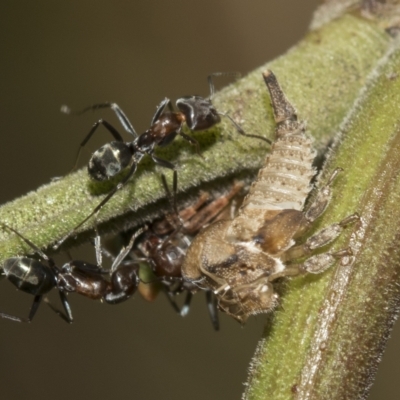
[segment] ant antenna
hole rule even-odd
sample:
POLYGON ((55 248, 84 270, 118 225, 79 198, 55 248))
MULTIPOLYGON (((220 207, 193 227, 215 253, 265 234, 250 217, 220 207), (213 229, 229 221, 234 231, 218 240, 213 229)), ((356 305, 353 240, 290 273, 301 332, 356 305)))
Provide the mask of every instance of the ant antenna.
MULTIPOLYGON (((213 79, 214 77, 227 76, 234 76, 238 80, 241 76, 241 72, 216 72, 211 74, 207 78, 208 81, 210 92, 209 100, 212 104, 212 98, 215 93, 215 85, 213 79)), ((239 134, 244 135, 242 136, 250 137, 263 140, 264 141, 271 145, 272 141, 269 139, 259 135, 250 134, 246 133, 243 129, 227 112, 223 112, 217 111, 218 115, 228 118, 235 127, 239 134)))
POLYGON ((2 227, 7 229, 11 231, 17 235, 19 237, 30 247, 37 253, 45 260, 48 262, 52 261, 45 253, 32 242, 17 231, 11 227, 4 223, 0 222, 0 224, 2 227))

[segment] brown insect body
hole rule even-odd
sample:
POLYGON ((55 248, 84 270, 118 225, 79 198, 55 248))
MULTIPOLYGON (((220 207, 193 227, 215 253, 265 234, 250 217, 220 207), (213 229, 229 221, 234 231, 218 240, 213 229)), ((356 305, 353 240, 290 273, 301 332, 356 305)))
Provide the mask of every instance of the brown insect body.
POLYGON ((319 193, 307 211, 303 211, 305 202, 312 188, 311 181, 316 172, 312 166, 316 153, 312 145, 312 139, 305 134, 305 123, 297 120, 296 112, 285 96, 272 72, 268 70, 263 76, 270 93, 276 124, 276 138, 264 164, 243 203, 237 216, 232 220, 221 220, 209 226, 198 234, 190 246, 182 268, 182 273, 185 279, 205 289, 212 289, 217 296, 220 309, 243 323, 250 315, 267 312, 276 306, 278 297, 271 283, 278 278, 307 272, 320 273, 330 266, 344 252, 334 254, 326 253, 310 257, 310 252, 329 243, 339 235, 345 225, 354 221, 358 216, 354 215, 321 231, 310 238, 302 245, 295 246, 295 239, 307 229, 315 219, 323 213, 330 200, 330 184, 340 170, 335 170, 328 183, 319 193), (306 256, 310 258, 301 264, 290 263, 293 259, 306 256))
MULTIPOLYGON (((139 285, 138 290, 144 299, 150 301, 154 300, 160 291, 164 292, 176 312, 182 316, 188 315, 192 296, 198 289, 194 283, 182 279, 181 267, 193 237, 205 226, 216 221, 220 218, 228 218, 238 200, 243 198, 240 194, 243 187, 243 182, 235 182, 227 192, 221 193, 214 199, 207 193, 203 192, 199 197, 196 202, 179 211, 173 206, 174 212, 159 220, 153 222, 136 243, 134 251, 134 258, 145 258, 150 268, 142 270, 144 280, 139 285), (179 306, 175 300, 178 294, 186 294, 183 304, 179 306)), ((215 330, 219 329, 218 311, 215 298, 212 290, 208 289, 205 293, 210 317, 215 330)), ((167 194, 171 195, 165 183, 167 194)))

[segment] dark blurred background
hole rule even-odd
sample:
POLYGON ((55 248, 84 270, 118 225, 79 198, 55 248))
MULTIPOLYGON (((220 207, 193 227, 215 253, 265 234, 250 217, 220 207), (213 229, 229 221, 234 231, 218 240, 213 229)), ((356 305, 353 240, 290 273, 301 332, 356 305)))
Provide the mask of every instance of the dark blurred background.
MULTIPOLYGON (((0 111, 2 138, 0 149, 1 180, 0 203, 11 200, 49 181, 51 177, 63 175, 71 169, 78 145, 99 114, 72 118, 59 113, 60 106, 65 103, 75 109, 106 100, 118 102, 130 117, 137 131, 147 128, 156 106, 166 95, 172 99, 189 94, 208 95, 207 74, 218 71, 240 71, 244 74, 282 53, 297 42, 305 32, 318 0, 252 1, 235 0, 169 1, 145 1, 81 2, 1 2, 0 51, 0 111)), ((183 319, 176 315, 162 295, 151 305, 138 297, 114 308, 76 296, 69 296, 76 323, 68 326, 46 306, 41 307, 32 324, 26 325, 0 320, 0 383, 3 399, 67 399, 76 398, 103 399, 114 397, 149 399, 239 399, 247 373, 247 367, 263 328, 264 318, 252 318, 244 328, 225 315, 221 315, 221 331, 215 334, 208 319, 203 295, 196 296, 189 316, 183 319)), ((370 399, 398 399, 398 362, 400 334, 395 332, 387 349, 370 399)), ((26 317, 33 297, 15 291, 12 285, 2 280, 0 295, 0 310, 26 317)), ((110 138, 105 133, 98 134, 82 157, 82 165, 87 162, 90 152, 110 138)), ((77 249, 73 254, 74 258, 92 259, 94 251, 77 249)), ((109 122, 116 120, 110 111, 103 114, 109 122)), ((55 292, 50 297, 59 302, 55 292)))

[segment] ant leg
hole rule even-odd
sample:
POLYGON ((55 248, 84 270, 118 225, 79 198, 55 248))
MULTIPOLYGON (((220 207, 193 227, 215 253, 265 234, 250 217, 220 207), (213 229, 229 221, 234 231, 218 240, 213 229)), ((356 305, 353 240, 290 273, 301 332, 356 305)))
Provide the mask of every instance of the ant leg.
POLYGON ((95 248, 96 264, 101 270, 102 268, 102 256, 101 239, 97 229, 97 227, 94 228, 96 235, 93 242, 90 239, 91 244, 94 245, 95 248))
POLYGON ((121 124, 127 132, 131 134, 135 137, 139 136, 138 135, 133 127, 133 126, 121 108, 115 103, 106 102, 104 103, 96 104, 89 106, 78 112, 73 112, 66 106, 62 106, 61 111, 67 114, 71 114, 80 115, 88 111, 92 110, 96 110, 105 108, 109 108, 113 110, 119 120, 121 124))
POLYGON ((151 152, 150 156, 156 164, 160 165, 160 166, 174 170, 175 170, 176 166, 168 161, 161 159, 157 157, 153 154, 151 152))
MULTIPOLYGON (((179 215, 177 208, 177 195, 178 179, 178 175, 176 170, 174 170, 173 173, 173 207, 174 211, 177 213, 178 217, 179 215)), ((164 176, 164 181, 166 185, 166 183, 165 178, 164 176)), ((167 191, 168 191, 167 185, 166 187, 167 191)))
POLYGON ((68 233, 58 241, 56 243, 53 247, 55 250, 59 248, 62 243, 69 237, 75 234, 78 229, 93 216, 98 213, 101 209, 113 196, 117 192, 123 188, 128 181, 136 171, 137 167, 137 163, 133 163, 130 170, 126 177, 111 191, 107 195, 94 209, 87 217, 76 226, 68 233))
POLYGON ((145 227, 138 229, 132 236, 127 246, 122 248, 120 252, 116 258, 115 256, 115 258, 112 265, 110 269, 110 274, 111 274, 120 266, 122 262, 129 253, 130 252, 137 237, 141 235, 144 231, 148 229, 146 225, 145 227))
POLYGON ((219 317, 216 297, 211 290, 205 290, 207 306, 209 313, 209 314, 213 327, 215 331, 219 331, 219 317))
POLYGON ((111 133, 115 140, 119 142, 123 142, 123 138, 122 137, 119 133, 111 124, 106 121, 102 119, 101 119, 94 123, 94 124, 91 129, 87 135, 81 143, 77 153, 74 165, 71 171, 72 173, 77 167, 81 152, 83 148, 87 143, 100 125, 102 125, 111 133))
POLYGON ((157 106, 157 107, 156 111, 151 121, 151 125, 152 125, 157 121, 164 111, 167 106, 171 112, 172 110, 172 104, 170 99, 166 98, 157 106))
POLYGON ((174 293, 169 290, 165 289, 164 290, 164 291, 170 304, 176 312, 178 314, 182 317, 184 317, 188 314, 190 307, 191 300, 193 295, 190 291, 188 291, 183 305, 181 309, 177 304, 174 299, 174 293))
POLYGON ((53 305, 47 297, 44 300, 45 303, 61 318, 66 322, 68 323, 72 323, 73 322, 73 318, 71 309, 67 299, 67 295, 63 292, 59 291, 60 298, 64 308, 65 312, 65 314, 53 305))
POLYGON ((31 322, 37 311, 42 299, 42 295, 36 295, 34 298, 32 306, 30 312, 28 316, 27 322, 31 322))
POLYGON ((179 212, 177 205, 177 173, 174 169, 173 178, 173 193, 171 194, 164 174, 161 175, 162 182, 173 212, 170 214, 167 213, 164 220, 152 224, 153 232, 160 236, 168 235, 163 241, 162 248, 181 230, 185 222, 195 215, 198 209, 206 202, 209 197, 208 193, 203 193, 195 204, 179 212))
MULTIPOLYGON (((115 256, 101 246, 101 239, 96 226, 95 230, 96 234, 95 239, 90 241, 93 246, 94 244, 96 256, 96 262, 97 266, 96 270, 95 270, 91 268, 83 268, 79 267, 82 271, 87 272, 91 272, 103 274, 109 274, 109 271, 105 271, 102 266, 102 260, 103 254, 114 262, 115 262, 116 258, 115 256)), ((70 264, 75 263, 72 260, 70 264)), ((121 263, 120 261, 119 264, 121 263)))
POLYGON ((40 304, 42 297, 42 295, 36 295, 34 299, 29 313, 28 318, 23 318, 15 316, 5 313, 0 313, 0 318, 2 318, 9 319, 13 321, 18 322, 30 323, 36 313, 37 310, 40 304))
POLYGON ((200 148, 199 143, 197 140, 181 131, 179 133, 180 136, 190 143, 190 144, 195 146, 196 148, 196 153, 202 158, 204 158, 200 152, 200 148))
POLYGON ((59 291, 60 298, 63 305, 64 309, 66 313, 66 319, 68 323, 72 323, 73 322, 73 318, 71 309, 69 303, 67 299, 67 295, 63 291, 59 291))
POLYGON ((164 292, 166 296, 168 301, 177 314, 181 315, 181 310, 177 304, 174 299, 174 294, 172 293, 168 290, 164 288, 163 292, 164 292))
POLYGON ((162 182, 168 198, 175 215, 179 218, 179 213, 177 207, 177 172, 175 169, 173 172, 173 193, 172 195, 170 191, 164 174, 161 175, 162 182))
POLYGON ((239 134, 243 135, 244 136, 259 139, 264 141, 271 145, 272 143, 273 142, 269 139, 262 136, 250 134, 245 133, 242 127, 234 121, 232 117, 227 113, 218 112, 218 114, 225 117, 229 119, 235 127, 239 134))
POLYGON ((186 295, 185 301, 180 311, 180 313, 181 317, 185 317, 189 313, 190 309, 190 306, 193 295, 189 290, 186 295))
MULTIPOLYGON (((210 92, 209 100, 212 101, 212 98, 215 93, 215 86, 213 80, 214 77, 219 76, 232 76, 236 77, 236 79, 240 78, 241 74, 238 72, 217 72, 209 75, 207 79, 209 84, 210 92)), ((239 133, 244 136, 260 139, 267 142, 267 143, 272 144, 272 141, 268 139, 258 135, 249 134, 245 133, 241 126, 234 121, 227 113, 218 112, 218 114, 227 118, 231 121, 236 128, 239 133)))

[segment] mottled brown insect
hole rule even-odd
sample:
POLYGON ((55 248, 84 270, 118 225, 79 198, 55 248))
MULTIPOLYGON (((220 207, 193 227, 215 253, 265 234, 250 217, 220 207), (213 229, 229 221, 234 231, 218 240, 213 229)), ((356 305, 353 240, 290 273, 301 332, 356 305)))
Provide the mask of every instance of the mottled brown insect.
POLYGON ((262 74, 270 94, 276 125, 274 142, 264 164, 243 203, 237 216, 232 220, 220 220, 212 224, 200 232, 189 247, 182 269, 183 279, 196 284, 199 288, 213 290, 217 297, 219 308, 242 323, 251 315, 268 312, 277 305, 278 295, 274 292, 273 282, 278 278, 306 273, 320 274, 331 266, 336 259, 350 253, 348 249, 334 253, 327 252, 311 256, 312 251, 326 245, 339 236, 345 226, 359 219, 358 215, 354 214, 337 223, 333 224, 311 236, 303 244, 297 245, 295 240, 309 230, 316 219, 323 214, 331 198, 330 185, 341 169, 335 170, 325 186, 320 189, 308 209, 304 211, 304 204, 312 189, 311 181, 316 172, 312 165, 316 154, 310 137, 305 134, 305 122, 298 121, 295 109, 286 98, 275 76, 270 70, 262 74), (302 263, 295 263, 298 258, 307 258, 302 263))
MULTIPOLYGON (((244 198, 240 194, 244 185, 240 182, 236 182, 225 192, 219 192, 218 196, 214 198, 210 193, 202 192, 196 201, 178 212, 176 205, 177 175, 175 171, 174 176, 174 192, 172 196, 163 176, 163 181, 167 194, 171 201, 173 210, 172 214, 168 214, 163 218, 152 222, 136 242, 133 250, 131 262, 134 263, 144 259, 149 266, 141 266, 140 271, 141 282, 138 287, 139 292, 145 300, 153 301, 160 291, 164 292, 175 311, 182 316, 186 316, 189 311, 193 293, 197 291, 197 286, 191 282, 182 280, 181 268, 188 248, 193 239, 203 227, 222 218, 229 218, 233 211, 235 204, 244 198), (175 302, 178 294, 185 294, 185 299, 181 307, 175 302)), ((219 330, 219 325, 217 304, 212 289, 204 290, 206 296, 207 306, 212 323, 215 330, 219 330)), ((104 249, 105 253, 113 259, 112 252, 104 249)), ((124 234, 120 234, 119 239, 123 241, 124 234)), ((128 240, 132 234, 128 234, 128 240)))

